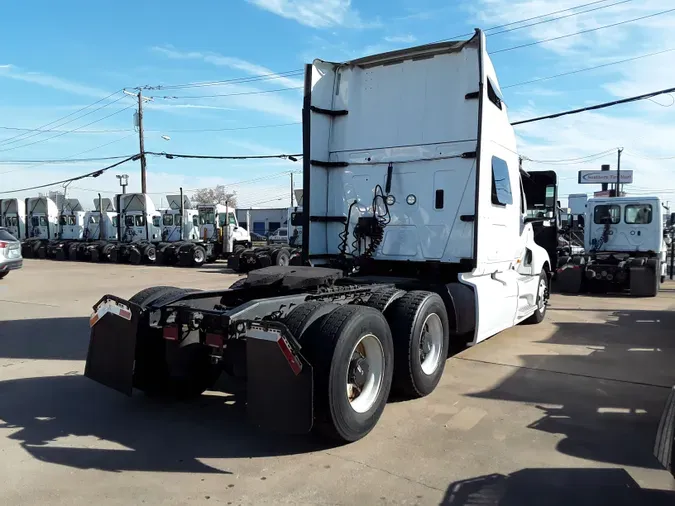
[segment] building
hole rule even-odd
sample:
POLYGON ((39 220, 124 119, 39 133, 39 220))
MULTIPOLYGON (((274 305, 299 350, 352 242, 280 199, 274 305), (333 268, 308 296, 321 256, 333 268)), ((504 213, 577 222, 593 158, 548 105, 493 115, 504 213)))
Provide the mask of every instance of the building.
POLYGON ((288 208, 249 208, 247 209, 237 209, 236 212, 238 223, 247 230, 250 222, 250 230, 258 234, 267 236, 279 228, 287 225, 288 213, 288 208))

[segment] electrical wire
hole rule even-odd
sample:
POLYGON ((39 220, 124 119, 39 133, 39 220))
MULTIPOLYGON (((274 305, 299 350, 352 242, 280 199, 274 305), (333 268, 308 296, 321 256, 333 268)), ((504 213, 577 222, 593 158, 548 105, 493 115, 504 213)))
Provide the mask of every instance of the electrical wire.
POLYGON ((675 12, 675 8, 655 13, 614 23, 610 24, 583 30, 572 33, 540 40, 488 52, 488 54, 497 54, 550 42, 597 31, 630 23, 670 13, 675 12))
POLYGON ((287 159, 291 161, 296 161, 303 156, 301 153, 291 154, 258 155, 229 156, 211 155, 203 155, 181 154, 161 152, 146 152, 144 154, 163 157, 170 159, 180 158, 191 159, 205 159, 228 160, 264 159, 287 159))
POLYGON ((566 76, 607 67, 619 64, 637 60, 670 52, 675 51, 675 48, 672 48, 660 51, 629 58, 608 63, 585 68, 549 76, 515 83, 501 87, 502 90, 515 87, 539 82, 552 79, 566 76))
POLYGON ((535 122, 547 119, 557 118, 563 116, 577 114, 583 112, 601 109, 621 104, 633 102, 664 94, 675 92, 675 87, 632 97, 599 104, 578 109, 570 110, 544 116, 513 122, 510 124, 513 126, 535 122))
POLYGON ((136 107, 136 104, 133 104, 126 107, 106 116, 71 130, 63 132, 48 138, 38 140, 30 143, 3 149, 0 149, 0 152, 4 152, 12 150, 26 147, 51 140, 76 131, 101 121, 125 111, 132 107, 136 107))
POLYGON ((298 87, 289 87, 270 90, 262 90, 256 91, 244 92, 221 94, 206 95, 190 96, 153 96, 147 97, 153 99, 163 99, 167 100, 180 99, 197 99, 221 97, 252 95, 264 94, 280 92, 292 90, 299 90, 304 88, 300 86, 298 87))
MULTIPOLYGON (((77 153, 72 155, 73 158, 68 158, 60 160, 60 163, 73 163, 77 156, 96 150, 121 141, 137 134, 133 133, 123 137, 94 147, 77 153)), ((14 172, 21 170, 25 170, 30 169, 48 164, 55 163, 55 160, 49 161, 42 161, 26 167, 22 167, 8 171, 2 172, 1 171, 0 175, 2 175, 14 172)), ((113 157, 102 157, 97 160, 108 159, 118 159, 130 156, 131 155, 123 155, 125 156, 113 157)))
POLYGON ((248 126, 242 127, 237 127, 217 129, 189 129, 167 130, 145 130, 146 132, 151 131, 163 132, 170 133, 184 133, 207 132, 214 132, 233 131, 255 129, 261 129, 282 127, 296 125, 301 125, 303 122, 292 122, 288 123, 265 125, 248 126))
MULTIPOLYGON (((51 122, 44 124, 37 128, 29 131, 33 132, 38 131, 44 128, 59 122, 70 117, 91 107, 121 92, 123 90, 117 90, 109 95, 95 102, 73 112, 69 114, 51 122)), ((17 134, 16 136, 1 140, 0 144, 24 135, 25 134, 17 134)))
MULTIPOLYGON (((55 129, 71 123, 85 117, 109 106, 123 99, 125 96, 123 96, 88 112, 79 116, 62 123, 54 127, 54 129, 43 130, 27 135, 20 139, 16 139, 11 141, 8 139, 3 140, 5 141, 0 142, 0 146, 21 142, 44 133, 50 132, 55 129)), ((63 131, 61 135, 72 132, 73 130, 63 131)), ((41 142, 42 141, 37 141, 33 143, 41 142)))
POLYGON ((531 162, 541 164, 553 164, 574 162, 587 161, 591 161, 588 159, 593 159, 597 157, 601 157, 613 153, 615 153, 617 148, 613 148, 604 151, 581 157, 574 158, 562 159, 543 160, 533 159, 526 156, 521 156, 522 159, 531 162))
POLYGON ((48 160, 0 160, 0 164, 32 164, 36 163, 45 164, 76 163, 84 162, 101 161, 123 159, 132 155, 123 155, 103 157, 81 158, 50 159, 48 160))
MULTIPOLYGON (((82 134, 91 134, 114 133, 120 133, 133 131, 130 129, 107 129, 105 130, 80 130, 75 133, 82 134)), ((65 131, 55 130, 45 130, 26 128, 4 126, 0 126, 0 129, 3 130, 22 131, 31 132, 39 131, 41 133, 51 132, 54 133, 60 133, 65 131)))
POLYGON ((166 90, 192 88, 238 84, 261 81, 273 80, 283 78, 295 77, 295 76, 304 74, 304 69, 296 69, 277 73, 264 74, 257 76, 251 76, 235 78, 225 80, 196 82, 190 83, 171 85, 159 85, 151 86, 147 85, 135 88, 137 89, 152 90, 166 90))
POLYGON ((90 177, 98 177, 106 171, 130 161, 140 159, 140 153, 131 157, 129 157, 116 163, 100 169, 82 175, 67 179, 35 186, 12 190, 0 191, 0 194, 4 194, 15 193, 49 187, 54 186, 90 177))
POLYGON ((576 12, 571 13, 566 15, 543 20, 533 23, 524 25, 509 29, 491 33, 487 36, 492 36, 511 32, 530 27, 548 23, 591 12, 604 9, 623 4, 634 1, 632 0, 622 0, 612 4, 601 6, 596 7, 584 11, 576 12))

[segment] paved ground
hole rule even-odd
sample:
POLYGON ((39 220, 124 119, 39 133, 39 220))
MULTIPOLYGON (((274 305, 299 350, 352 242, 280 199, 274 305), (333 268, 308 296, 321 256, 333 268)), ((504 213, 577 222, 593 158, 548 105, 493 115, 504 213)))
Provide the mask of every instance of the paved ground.
POLYGON ((128 297, 144 287, 159 284, 201 288, 228 287, 236 278, 218 264, 198 271, 163 267, 106 266, 26 260, 25 267, 0 283, 0 504, 100 505, 159 504, 333 504, 570 505, 675 504, 675 481, 650 454, 663 404, 675 379, 675 285, 668 285, 657 299, 645 299, 554 296, 547 320, 540 325, 511 329, 450 359, 440 387, 423 400, 390 403, 375 431, 365 439, 349 446, 327 447, 308 439, 261 433, 247 425, 244 408, 235 395, 211 392, 192 403, 168 404, 138 395, 130 399, 82 378, 90 307, 105 291, 128 297))

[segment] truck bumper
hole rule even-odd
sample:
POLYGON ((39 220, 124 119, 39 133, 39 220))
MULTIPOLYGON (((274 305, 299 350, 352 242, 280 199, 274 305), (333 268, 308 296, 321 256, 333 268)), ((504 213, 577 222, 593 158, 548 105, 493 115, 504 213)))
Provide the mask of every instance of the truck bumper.
MULTIPOLYGON (((258 427, 282 432, 299 434, 309 432, 313 425, 313 402, 314 386, 312 365, 301 355, 298 345, 284 335, 285 327, 275 322, 252 322, 246 333, 246 351, 245 360, 247 383, 247 408, 250 419, 258 427)), ((94 312, 90 319, 91 334, 84 375, 96 382, 130 396, 134 387, 143 388, 144 376, 155 371, 143 369, 143 364, 154 363, 157 356, 145 360, 144 355, 164 354, 163 346, 154 346, 156 337, 150 335, 146 320, 141 320, 141 307, 128 301, 107 294, 94 307, 94 312)))

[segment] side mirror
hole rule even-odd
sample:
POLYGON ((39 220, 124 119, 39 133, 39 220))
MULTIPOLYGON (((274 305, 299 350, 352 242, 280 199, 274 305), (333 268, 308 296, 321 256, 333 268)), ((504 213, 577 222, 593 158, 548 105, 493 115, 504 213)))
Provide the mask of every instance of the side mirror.
POLYGON ((669 225, 671 226, 675 226, 675 212, 670 214, 670 218, 669 225))

